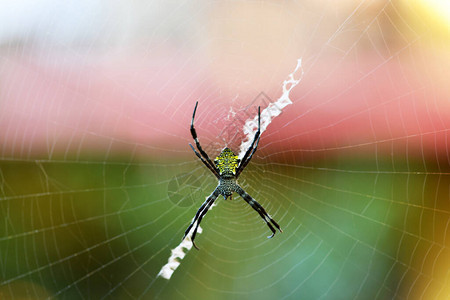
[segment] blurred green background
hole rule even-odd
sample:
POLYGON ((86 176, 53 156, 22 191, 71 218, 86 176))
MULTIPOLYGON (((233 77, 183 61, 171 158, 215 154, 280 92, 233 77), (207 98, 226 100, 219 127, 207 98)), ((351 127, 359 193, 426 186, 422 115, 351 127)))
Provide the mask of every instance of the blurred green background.
POLYGON ((171 249, 178 245, 186 227, 205 197, 215 188, 215 180, 201 164, 191 157, 176 161, 150 160, 146 161, 108 160, 80 157, 76 160, 3 161, 1 165, 2 185, 0 250, 2 254, 2 286, 0 292, 4 297, 37 299, 58 295, 61 299, 94 298, 130 299, 139 297, 171 299, 186 298, 210 299, 250 298, 267 299, 281 298, 294 299, 379 299, 412 298, 415 289, 429 293, 429 300, 445 293, 443 278, 448 278, 448 234, 445 230, 448 223, 448 208, 441 201, 448 192, 448 176, 442 173, 434 174, 429 166, 425 171, 422 162, 412 160, 393 166, 391 159, 378 158, 376 170, 370 158, 341 157, 308 164, 285 164, 256 158, 245 171, 240 182, 269 212, 280 224, 284 232, 268 240, 268 230, 257 214, 236 195, 232 202, 220 199, 202 222, 203 233, 199 234, 197 241, 201 251, 190 250, 170 281, 155 276, 166 262, 171 249))

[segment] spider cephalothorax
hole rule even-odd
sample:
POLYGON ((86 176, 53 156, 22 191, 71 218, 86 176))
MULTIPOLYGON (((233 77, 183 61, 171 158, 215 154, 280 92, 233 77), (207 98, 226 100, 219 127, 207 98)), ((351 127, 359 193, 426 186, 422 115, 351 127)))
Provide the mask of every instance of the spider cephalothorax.
POLYGON ((198 249, 194 242, 198 227, 202 219, 220 194, 226 199, 232 197, 233 191, 238 194, 258 213, 268 226, 273 233, 269 238, 273 237, 276 232, 273 225, 282 233, 280 226, 267 214, 264 208, 237 184, 237 179, 251 159, 257 148, 260 137, 260 109, 258 106, 258 127, 251 145, 241 160, 230 149, 226 147, 213 162, 202 148, 198 139, 194 126, 194 120, 198 102, 195 106, 192 118, 190 130, 199 152, 197 152, 193 146, 189 144, 196 155, 209 170, 215 175, 219 182, 218 186, 202 205, 197 212, 191 223, 185 232, 183 239, 187 236, 191 229, 195 225, 191 238, 194 247, 198 249))

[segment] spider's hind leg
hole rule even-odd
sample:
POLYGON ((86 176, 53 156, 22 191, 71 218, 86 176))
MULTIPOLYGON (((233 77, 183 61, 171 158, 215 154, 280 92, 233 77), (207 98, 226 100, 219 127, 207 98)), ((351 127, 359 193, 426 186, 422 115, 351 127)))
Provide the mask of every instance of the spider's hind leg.
POLYGON ((201 206, 190 224, 186 230, 183 239, 183 241, 190 232, 193 226, 195 225, 191 235, 191 240, 194 247, 198 250, 200 250, 199 249, 195 243, 195 239, 198 228, 202 219, 206 214, 211 207, 214 202, 217 198, 220 193, 218 189, 216 188, 213 192, 205 201, 201 206))
POLYGON ((278 229, 281 232, 283 232, 277 222, 270 217, 270 216, 265 210, 262 206, 240 187, 239 186, 236 190, 236 191, 254 210, 258 212, 261 217, 265 222, 269 228, 272 232, 272 235, 268 236, 268 238, 272 238, 275 235, 276 231, 274 227, 278 229))

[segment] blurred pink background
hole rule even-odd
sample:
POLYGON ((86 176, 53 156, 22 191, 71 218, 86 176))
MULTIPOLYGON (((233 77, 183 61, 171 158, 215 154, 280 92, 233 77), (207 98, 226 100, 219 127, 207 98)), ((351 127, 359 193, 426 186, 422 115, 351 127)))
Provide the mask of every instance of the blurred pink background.
POLYGON ((237 110, 250 103, 262 91, 275 101, 281 94, 282 81, 294 70, 297 58, 303 58, 303 81, 291 93, 292 104, 271 125, 263 138, 271 151, 300 148, 306 150, 352 147, 364 151, 364 145, 378 142, 379 150, 392 151, 393 145, 436 154, 447 154, 450 120, 450 89, 448 83, 450 63, 449 31, 446 23, 430 10, 424 10, 420 3, 373 1, 367 4, 356 1, 344 1, 338 4, 326 1, 295 3, 260 2, 250 3, 219 2, 210 5, 190 4, 178 11, 174 4, 159 2, 160 6, 118 1, 105 7, 104 1, 84 2, 53 5, 54 1, 47 1, 47 6, 37 6, 25 1, 9 3, 9 14, 14 13, 22 18, 6 18, 7 10, 2 10, 7 24, 1 35, 0 116, 2 156, 43 156, 94 149, 100 152, 113 149, 131 150, 138 148, 150 153, 189 151, 185 144, 190 140, 188 128, 194 103, 200 101, 198 120, 199 130, 213 135, 217 130, 213 122, 231 107, 237 110))

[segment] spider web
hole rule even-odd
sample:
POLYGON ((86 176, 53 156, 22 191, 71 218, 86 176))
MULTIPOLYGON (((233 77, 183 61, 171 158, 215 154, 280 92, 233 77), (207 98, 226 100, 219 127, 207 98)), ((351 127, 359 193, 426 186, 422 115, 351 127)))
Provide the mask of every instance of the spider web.
POLYGON ((0 297, 8 299, 81 299, 157 299, 228 299, 233 298, 288 299, 448 299, 450 295, 450 165, 449 144, 450 116, 448 79, 450 72, 448 8, 417 1, 363 1, 241 2, 231 1, 183 3, 173 2, 80 1, 63 4, 48 0, 37 5, 30 1, 0 3, 0 16, 4 25, 0 30, 0 221, 0 297), (302 80, 290 93, 291 104, 274 117, 262 135, 256 154, 241 176, 239 184, 266 209, 284 230, 268 240, 269 231, 257 213, 236 195, 232 201, 217 200, 218 207, 208 212, 202 222, 203 232, 195 239, 201 250, 189 250, 169 281, 157 276, 173 249, 177 246, 196 211, 218 182, 191 152, 189 126, 195 101, 199 101, 195 125, 203 148, 213 159, 225 145, 239 152, 253 129, 250 123, 261 105, 261 111, 276 104, 287 76, 296 68, 298 58, 302 59, 302 80))

